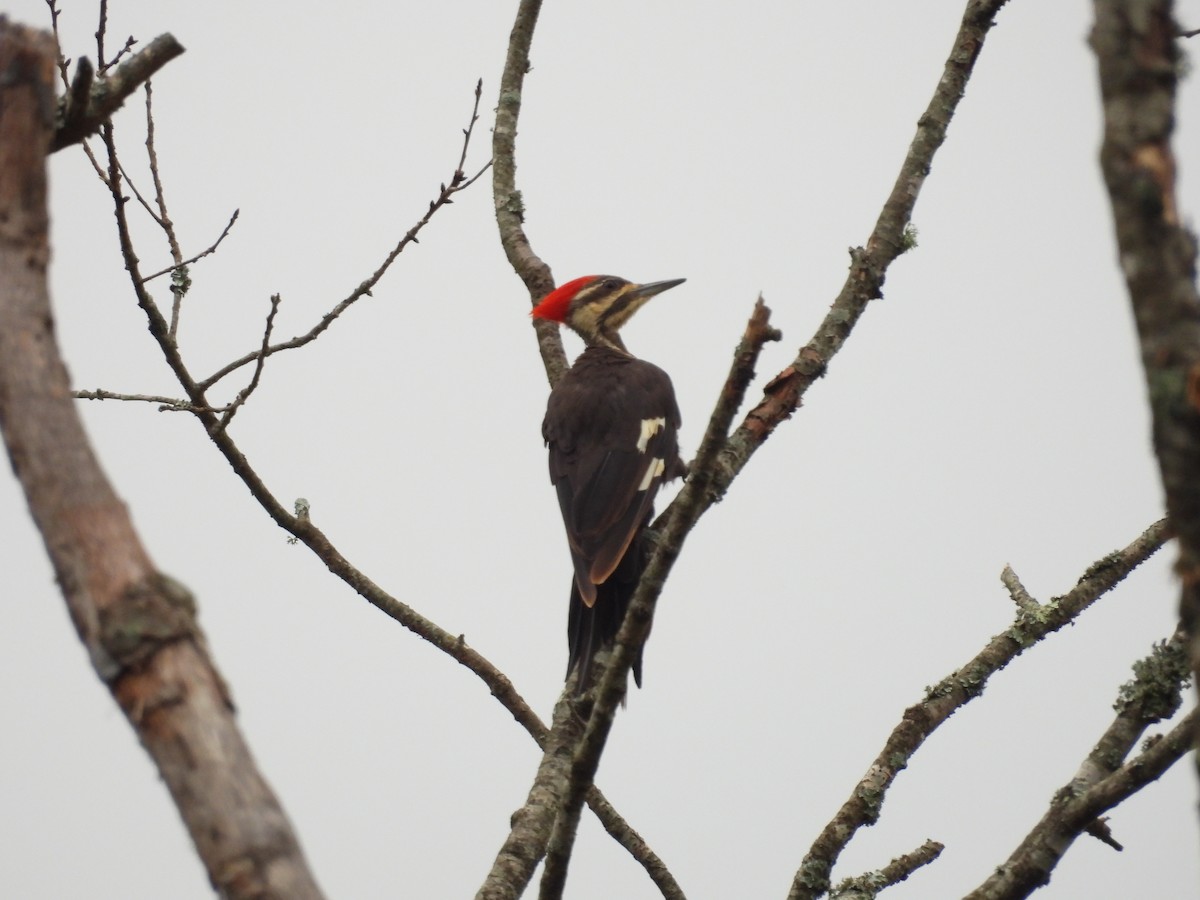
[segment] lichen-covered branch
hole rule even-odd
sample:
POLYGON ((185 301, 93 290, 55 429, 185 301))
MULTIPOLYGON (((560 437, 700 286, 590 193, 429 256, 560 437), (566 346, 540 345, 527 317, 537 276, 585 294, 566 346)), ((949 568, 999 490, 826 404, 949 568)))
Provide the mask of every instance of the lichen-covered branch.
POLYGON ((1189 748, 1197 714, 1195 710, 1166 735, 1150 740, 1142 753, 1126 763, 1126 758, 1148 727, 1174 715, 1182 704, 1181 692, 1190 679, 1185 636, 1181 633, 1155 647, 1150 656, 1134 664, 1135 679, 1122 686, 1114 706, 1117 716, 1085 760, 1073 780, 1056 793, 1047 812, 1008 859, 994 870, 982 885, 967 896, 967 900, 1013 900, 1027 896, 1049 881, 1054 868, 1081 832, 1095 833, 1118 850, 1122 849, 1097 817, 1159 777, 1189 748))
POLYGON ((60 103, 56 128, 50 152, 55 152, 76 143, 97 132, 102 124, 109 119, 131 94, 170 61, 184 52, 184 47, 170 34, 163 34, 153 40, 106 75, 96 78, 93 67, 86 58, 81 58, 77 65, 77 73, 67 97, 60 103))
MULTIPOLYGON (((524 217, 523 199, 515 184, 516 163, 515 145, 524 78, 530 67, 529 52, 542 0, 521 0, 510 35, 505 65, 502 75, 493 136, 493 196, 501 243, 514 270, 524 283, 534 305, 555 287, 549 266, 534 252, 523 227, 524 217)), ((536 319, 532 322, 550 385, 556 384, 568 367, 558 327, 552 322, 536 319)))
POLYGON ((49 251, 45 166, 52 135, 51 104, 57 50, 51 35, 0 22, 0 141, 0 423, 8 453, 50 557, 76 629, 101 680, 106 684, 169 789, 214 887, 227 898, 284 897, 315 900, 321 896, 283 809, 257 768, 237 724, 227 688, 208 653, 190 592, 155 568, 132 525, 128 511, 107 480, 92 451, 70 394, 68 376, 57 347, 46 279, 49 251))
POLYGON ((1089 567, 1072 590, 1033 609, 1019 609, 1010 628, 994 636, 976 656, 926 691, 926 697, 906 710, 875 760, 832 820, 824 828, 804 858, 794 878, 788 900, 813 900, 828 891, 832 870, 843 850, 860 828, 874 824, 890 786, 925 740, 956 711, 981 694, 988 679, 1046 636, 1066 626, 1161 547, 1167 537, 1165 520, 1151 526, 1124 549, 1107 555, 1089 567))
POLYGON ((916 132, 894 186, 865 245, 852 250, 848 278, 816 332, 791 363, 765 386, 763 398, 747 415, 721 455, 720 467, 713 485, 713 495, 719 498, 757 449, 799 407, 808 388, 823 375, 871 301, 882 296, 882 289, 889 265, 911 245, 907 236, 913 210, 935 155, 945 140, 948 128, 996 16, 1008 0, 969 0, 957 35, 930 103, 919 119, 916 132))
POLYGON ((1185 216, 1176 202, 1176 163, 1170 144, 1175 118, 1175 92, 1180 61, 1171 4, 1168 0, 1095 0, 1096 23, 1090 40, 1098 58, 1105 127, 1100 159, 1112 206, 1120 263, 1132 302, 1153 421, 1153 439, 1165 492, 1168 517, 1178 540, 1181 587, 1180 615, 1191 640, 1192 671, 1200 673, 1200 300, 1196 285, 1196 238, 1184 225, 1185 216))
POLYGON ((543 756, 525 804, 512 815, 510 832, 498 853, 491 869, 476 896, 476 900, 513 900, 523 894, 538 863, 544 855, 568 779, 574 748, 583 730, 583 722, 576 714, 571 692, 564 690, 556 704, 552 728, 543 747, 543 756))
POLYGON ((944 845, 937 841, 927 840, 918 848, 893 860, 886 866, 881 869, 848 879, 840 883, 830 894, 831 900, 874 900, 881 891, 905 880, 918 869, 935 861, 944 849, 944 845))

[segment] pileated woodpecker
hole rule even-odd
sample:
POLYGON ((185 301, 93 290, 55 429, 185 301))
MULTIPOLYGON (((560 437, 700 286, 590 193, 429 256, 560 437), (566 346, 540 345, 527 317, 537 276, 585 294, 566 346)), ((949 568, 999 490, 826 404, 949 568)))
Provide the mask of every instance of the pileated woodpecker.
MULTIPOLYGON (((677 432, 682 421, 670 379, 662 369, 627 352, 618 331, 651 297, 683 282, 684 278, 637 285, 619 277, 594 275, 573 279, 554 290, 533 309, 532 316, 567 325, 584 339, 586 348, 551 392, 542 429, 549 452, 550 479, 556 487, 574 568, 568 622, 569 658, 567 677, 578 667, 576 691, 581 694, 588 686, 594 654, 612 644, 646 564, 648 549, 642 535, 653 514, 653 500, 661 484, 684 473, 685 467, 678 453, 677 432)), ((635 682, 641 687, 641 652, 632 664, 635 682)))

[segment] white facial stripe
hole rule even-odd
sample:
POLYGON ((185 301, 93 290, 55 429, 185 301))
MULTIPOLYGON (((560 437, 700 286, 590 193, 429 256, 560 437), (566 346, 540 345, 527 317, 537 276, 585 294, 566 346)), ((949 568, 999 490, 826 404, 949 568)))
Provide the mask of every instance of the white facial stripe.
POLYGON ((665 461, 661 458, 654 458, 648 467, 642 481, 638 487, 638 491, 644 491, 648 489, 654 479, 661 475, 665 469, 665 461))
POLYGON ((661 429, 665 427, 665 418, 663 417, 649 419, 642 419, 640 426, 640 436, 637 444, 637 448, 640 453, 646 452, 649 439, 661 429))

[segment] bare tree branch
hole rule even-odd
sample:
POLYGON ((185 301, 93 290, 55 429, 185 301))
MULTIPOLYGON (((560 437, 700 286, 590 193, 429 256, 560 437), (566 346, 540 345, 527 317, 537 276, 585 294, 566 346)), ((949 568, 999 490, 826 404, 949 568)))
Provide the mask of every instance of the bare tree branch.
MULTIPOLYGON (((85 104, 75 90, 59 106, 58 124, 50 152, 55 152, 80 141, 96 132, 140 85, 144 83, 169 62, 183 53, 184 49, 171 34, 163 34, 153 40, 107 75, 90 84, 85 104)), ((102 48, 102 28, 98 33, 98 46, 102 48)), ((80 59, 80 66, 90 70, 91 66, 80 59)))
POLYGON ((813 900, 828 891, 830 875, 840 855, 860 828, 876 823, 888 789, 916 751, 939 726, 963 706, 980 695, 988 679, 1048 635, 1070 623, 1161 547, 1166 539, 1166 521, 1156 522, 1125 548, 1110 554, 1088 567, 1073 590, 1030 611, 1019 609, 1011 627, 993 637, 970 661, 927 690, 925 699, 907 709, 863 778, 809 850, 796 873, 788 900, 813 900))
POLYGON ((1134 666, 1135 678, 1121 688, 1115 705, 1117 716, 1069 784, 1056 793, 1047 812, 1011 856, 978 888, 967 895, 967 900, 1011 900, 1026 897, 1050 880, 1052 871, 1078 835, 1085 832, 1099 833, 1101 839, 1121 850, 1106 826, 1095 818, 1156 779, 1188 750, 1199 714, 1194 710, 1167 735, 1149 741, 1143 753, 1122 764, 1147 727, 1175 715, 1182 703, 1181 691, 1190 678, 1185 635, 1181 631, 1134 666))
POLYGON ((99 677, 108 687, 171 792, 214 887, 229 899, 274 896, 317 900, 321 895, 280 804, 259 772, 237 726, 229 693, 208 652, 196 619, 194 602, 188 590, 155 568, 132 525, 128 512, 99 467, 70 397, 68 379, 54 336, 46 275, 49 254, 45 164, 53 133, 49 116, 57 51, 51 35, 0 22, 0 138, 0 401, 0 422, 8 452, 52 561, 73 622, 99 677))
MULTIPOLYGON (((120 393, 99 389, 94 390, 78 390, 71 393, 76 399, 97 400, 114 400, 130 402, 143 402, 160 404, 159 411, 196 412, 202 410, 191 402, 187 400, 159 395, 120 393)), ((203 407, 203 411, 212 412, 224 412, 224 408, 203 407)))
POLYGON ((832 357, 840 350, 871 300, 880 298, 888 266, 912 244, 908 235, 912 213, 935 154, 946 138, 947 130, 996 16, 1008 0, 968 0, 959 30, 930 103, 918 122, 917 131, 893 188, 864 247, 852 248, 850 269, 846 281, 816 333, 800 351, 794 361, 765 386, 763 399, 747 415, 723 451, 714 483, 714 496, 721 496, 737 474, 780 423, 790 417, 800 405, 808 387, 825 374, 832 357))
POLYGON ((551 730, 543 747, 543 755, 525 804, 512 816, 510 832, 499 851, 490 871, 476 895, 476 900, 514 900, 522 894, 545 851, 565 787, 568 783, 574 748, 583 730, 583 720, 576 714, 572 692, 564 690, 556 703, 551 730))
POLYGON ((832 900, 872 900, 883 890, 905 880, 918 869, 936 860, 944 849, 944 844, 928 839, 922 846, 911 852, 896 858, 882 869, 842 881, 830 894, 832 900))
POLYGON ((710 419, 685 485, 665 516, 662 532, 618 634, 616 646, 595 689, 596 700, 570 770, 570 782, 563 794, 563 806, 556 820, 547 855, 540 893, 541 900, 556 900, 563 895, 568 864, 581 811, 583 795, 595 775, 617 708, 625 697, 630 666, 651 629, 655 605, 685 539, 704 505, 702 501, 711 488, 713 463, 724 446, 731 425, 754 375, 754 369, 765 342, 780 339, 780 333, 769 325, 770 311, 759 297, 757 301, 710 419))
POLYGON ((448 183, 441 184, 436 199, 430 202, 428 210, 400 240, 374 272, 326 314, 307 333, 289 340, 252 351, 233 361, 197 383, 202 390, 207 390, 224 378, 241 367, 262 358, 279 352, 304 346, 317 338, 347 309, 364 296, 370 296, 371 291, 383 277, 396 259, 410 243, 419 243, 418 235, 440 209, 452 203, 455 195, 471 186, 491 165, 490 160, 473 176, 467 177, 461 167, 471 140, 478 113, 482 88, 477 84, 473 110, 469 125, 465 130, 460 162, 448 183))
POLYGON ((1090 41, 1097 55, 1105 121, 1101 163, 1112 205, 1120 262, 1132 303, 1153 420, 1153 434, 1171 526, 1178 538, 1179 556, 1176 568, 1181 580, 1180 617, 1191 638, 1192 669, 1200 676, 1200 298, 1196 286, 1196 238, 1184 225, 1175 197, 1176 165, 1170 144, 1175 118, 1175 95, 1179 54, 1175 39, 1177 32, 1169 0, 1095 0, 1096 23, 1090 41))
MULTIPOLYGON (((265 363, 275 318, 281 301, 280 294, 274 294, 270 299, 270 309, 266 318, 261 348, 250 383, 243 390, 239 391, 235 399, 224 411, 219 422, 218 427, 221 431, 225 430, 239 408, 243 405, 258 386, 265 363)), ((171 336, 174 340, 174 326, 177 322, 180 295, 176 293, 172 311, 171 336)))
POLYGON ((239 217, 240 209, 235 209, 230 219, 214 243, 204 250, 197 254, 176 264, 167 267, 144 277, 147 283, 165 274, 173 272, 190 265, 216 252, 220 245, 228 235, 239 217))
MULTIPOLYGON (((522 196, 515 186, 515 145, 524 78, 530 67, 529 52, 542 0, 522 0, 515 17, 502 76, 493 135, 493 194, 501 243, 512 267, 525 284, 533 305, 554 288, 554 280, 549 267, 533 250, 523 228, 524 208, 522 196)), ((568 367, 558 327, 554 323, 534 318, 532 323, 550 385, 556 384, 568 367)))
MULTIPOLYGON (((187 401, 160 398, 194 413, 219 451, 265 512, 297 542, 304 543, 334 574, 381 611, 473 672, 542 748, 550 732, 502 672, 467 644, 463 635, 452 635, 380 588, 347 560, 312 521, 307 503, 297 506, 295 514, 289 513, 267 487, 220 422, 218 415, 228 407, 213 407, 206 399, 207 384, 194 380, 169 332, 169 325, 145 286, 133 246, 121 188, 121 170, 111 123, 101 129, 109 160, 106 182, 112 192, 121 251, 137 301, 147 317, 150 331, 187 396, 187 401)), ((607 831, 639 862, 666 897, 683 898, 664 864, 593 785, 587 801, 607 831)), ((468 179, 462 172, 461 163, 449 185, 441 188, 442 205, 450 204, 452 195, 473 184, 487 167, 468 179)), ((407 234, 391 257, 372 277, 374 283, 407 242, 416 240, 416 234, 439 206, 436 200, 424 218, 407 234)), ((228 370, 253 360, 260 365, 267 354, 259 350, 228 370)), ((143 399, 136 395, 113 395, 97 390, 96 398, 143 399)), ((465 134, 463 154, 470 139, 470 127, 465 134)))
MULTIPOLYGON (((639 647, 648 633, 656 599, 691 527, 718 500, 759 445, 798 407, 803 393, 824 372, 830 358, 841 348, 869 300, 879 297, 888 265, 910 245, 906 235, 913 209, 936 150, 940 147, 996 12, 1007 0, 970 0, 942 76, 926 111, 894 187, 864 248, 853 250, 851 270, 846 283, 814 338, 801 350, 795 362, 766 385, 764 400, 746 416, 742 426, 729 438, 727 424, 717 440, 709 440, 724 405, 718 405, 684 487, 658 522, 663 523, 661 535, 620 633, 609 669, 597 687, 597 699, 583 743, 590 750, 582 751, 573 777, 586 778, 587 770, 596 771, 588 756, 601 752, 613 711, 624 695, 626 674, 632 658, 628 642, 639 647)), ((557 872, 559 854, 552 849, 547 861, 547 873, 557 872)), ((556 828, 568 831, 573 828, 569 806, 556 828)), ((820 890, 828 888, 828 872, 820 890)), ((576 792, 567 794, 575 803, 576 792)))
MULTIPOLYGON (((841 293, 813 339, 800 352, 795 361, 766 386, 764 399, 747 417, 734 436, 709 443, 707 434, 687 483, 664 515, 665 525, 619 635, 617 647, 595 694, 597 698, 572 772, 573 784, 555 828, 542 887, 542 900, 558 897, 565 882, 565 869, 578 816, 578 784, 586 784, 594 772, 611 724, 612 712, 624 695, 626 672, 632 658, 628 644, 640 645, 648 631, 655 601, 691 527, 710 506, 719 499, 759 445, 798 407, 804 392, 825 370, 831 357, 840 349, 870 300, 879 297, 888 265, 911 245, 908 235, 912 211, 934 155, 944 140, 947 129, 996 14, 1007 0, 969 0, 959 32, 932 100, 918 124, 918 130, 898 178, 865 247, 852 251, 851 271, 841 293)), ((529 45, 519 16, 510 50, 520 36, 529 45)), ((828 869, 820 880, 821 893, 828 889, 828 869)))
MULTIPOLYGON (((664 515, 665 525, 619 635, 611 661, 596 690, 596 702, 572 771, 573 784, 555 828, 542 886, 542 900, 560 896, 578 815, 579 784, 587 785, 594 772, 611 724, 612 713, 624 695, 626 674, 632 658, 629 645, 645 642, 655 601, 691 527, 723 493, 754 452, 799 405, 805 390, 826 371, 829 360, 840 349, 870 300, 879 298, 888 266, 912 244, 909 232, 912 211, 937 149, 943 144, 947 129, 996 14, 1007 0, 969 0, 959 31, 932 100, 918 123, 918 130, 895 185, 864 248, 854 249, 848 279, 814 338, 800 352, 795 361, 766 386, 764 399, 747 417, 734 436, 703 444, 688 481, 664 515)), ((522 2, 510 41, 509 58, 500 102, 519 110, 520 88, 528 63, 528 49, 540 4, 534 0, 522 2)), ((509 218, 501 224, 501 236, 519 273, 539 271, 520 227, 522 208, 511 182, 504 182, 505 191, 496 193, 497 210, 508 205, 509 218)), ((552 382, 555 378, 553 356, 542 350, 552 382)), ((506 137, 515 136, 515 116, 506 128, 506 137)), ((829 888, 827 871, 820 890, 829 888)), ((504 154, 499 149, 494 154, 498 162, 504 154)), ((498 113, 497 136, 502 131, 498 113)))
MULTIPOLYGON (((167 240, 176 275, 172 280, 171 290, 173 298, 169 332, 173 339, 177 339, 179 319, 183 298, 190 283, 182 266, 182 254, 174 225, 167 208, 155 143, 155 124, 153 112, 153 97, 152 82, 147 81, 145 85, 146 144, 148 163, 155 191, 156 219, 167 240)), ((268 322, 268 333, 278 300, 273 297, 271 317, 268 322)))
POLYGON ((1001 581, 1009 591, 1011 597, 1020 610, 1034 614, 1040 608, 1040 604, 1031 596, 1011 566, 1005 565, 1001 575, 1001 581))

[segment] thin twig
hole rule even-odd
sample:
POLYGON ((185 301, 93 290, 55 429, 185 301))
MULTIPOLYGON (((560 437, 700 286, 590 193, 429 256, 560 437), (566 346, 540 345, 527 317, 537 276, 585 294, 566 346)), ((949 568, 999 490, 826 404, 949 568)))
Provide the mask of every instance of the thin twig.
POLYGON ((266 359, 266 349, 269 345, 275 319, 281 300, 280 294, 273 294, 270 299, 270 309, 266 319, 262 343, 262 350, 256 363, 250 383, 243 390, 239 391, 234 400, 221 417, 218 427, 219 431, 224 431, 238 410, 248 399, 257 387, 259 383, 266 359))
POLYGON ((160 404, 159 411, 201 412, 222 413, 224 408, 198 407, 190 401, 179 398, 174 398, 158 395, 137 394, 112 392, 102 389, 73 391, 72 395, 77 399, 90 400, 113 400, 131 402, 143 402, 160 404))
POLYGON ((1001 574, 1001 580, 1009 592, 1011 598, 1018 608, 1026 612, 1036 613, 1040 606, 1037 600, 1032 597, 1010 565, 1006 565, 1001 574))
POLYGON ((134 195, 134 197, 160 228, 163 227, 163 223, 159 215, 158 211, 151 202, 140 190, 122 163, 119 163, 119 171, 126 185, 134 195))
POLYGON ((841 882, 830 894, 831 900, 873 900, 884 889, 904 881, 918 869, 935 861, 944 849, 944 845, 938 841, 928 840, 918 848, 893 860, 886 867, 841 882))
MULTIPOLYGON (((470 178, 465 178, 460 167, 456 168, 448 184, 441 184, 436 199, 430 202, 428 209, 418 222, 405 234, 373 273, 327 313, 306 333, 292 339, 252 351, 229 363, 198 383, 201 390, 207 390, 234 371, 265 356, 304 346, 317 338, 344 312, 362 297, 371 295, 371 291, 381 279, 404 249, 411 243, 419 243, 418 234, 441 208, 452 203, 455 195, 473 185, 492 164, 491 160, 470 178)), ((466 153, 477 117, 481 91, 477 88, 470 124, 464 131, 462 159, 466 153)))
POLYGON ((45 0, 49 12, 51 23, 51 30, 58 48, 57 63, 63 88, 69 91, 71 84, 69 73, 70 60, 63 55, 59 27, 59 18, 60 14, 56 0, 45 0))
POLYGON ((214 253, 229 234, 240 213, 240 209, 235 209, 226 225, 214 243, 204 250, 197 254, 176 264, 172 265, 144 277, 144 283, 147 283, 166 274, 171 273, 182 267, 186 267, 214 253))
POLYGON ((101 73, 104 73, 107 67, 104 50, 104 44, 107 27, 107 0, 100 0, 99 5, 99 20, 97 30, 94 35, 97 43, 97 64, 101 73))
MULTIPOLYGON (((52 31, 57 47, 57 64, 65 93, 59 105, 56 117, 56 133, 62 132, 68 122, 77 122, 85 115, 95 74, 94 68, 87 57, 80 57, 74 80, 69 77, 70 58, 64 57, 58 23, 60 12, 57 7, 56 0, 46 0, 51 19, 52 31), (82 89, 87 84, 86 96, 82 89)), ((81 145, 95 172, 103 183, 107 183, 103 168, 90 147, 85 141, 80 141, 81 145)), ((51 153, 55 149, 52 144, 51 153)))
POLYGON ((138 44, 137 40, 132 36, 128 36, 125 44, 122 48, 104 67, 104 71, 106 71, 119 63, 122 58, 133 52, 133 48, 138 44))
MULTIPOLYGON (((148 164, 155 191, 155 202, 158 213, 157 220, 167 240, 171 256, 177 271, 182 265, 182 254, 173 223, 168 213, 158 160, 155 139, 155 122, 153 114, 153 96, 152 81, 147 81, 145 85, 146 135, 145 145, 147 150, 148 164)), ((173 279, 171 289, 173 297, 169 333, 172 339, 177 339, 179 318, 182 301, 189 283, 186 277, 173 279)))
POLYGON ((849 798, 813 843, 797 871, 788 900, 813 900, 828 891, 831 872, 843 850, 861 827, 875 824, 888 789, 915 753, 943 722, 981 694, 988 679, 1046 636, 1068 625, 1162 546, 1168 533, 1163 519, 1148 528, 1129 545, 1101 559, 1087 569, 1073 590, 1042 605, 1034 612, 1019 610, 1010 628, 994 636, 976 656, 934 686, 927 688, 925 698, 907 709, 865 775, 854 788, 849 798))

